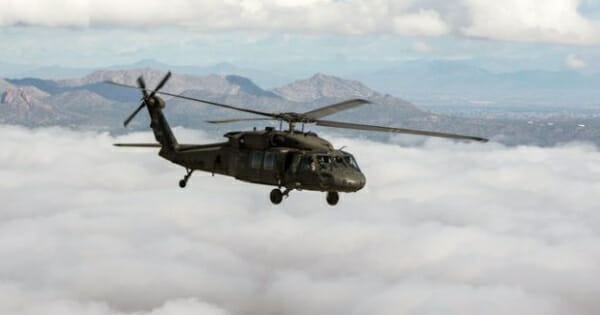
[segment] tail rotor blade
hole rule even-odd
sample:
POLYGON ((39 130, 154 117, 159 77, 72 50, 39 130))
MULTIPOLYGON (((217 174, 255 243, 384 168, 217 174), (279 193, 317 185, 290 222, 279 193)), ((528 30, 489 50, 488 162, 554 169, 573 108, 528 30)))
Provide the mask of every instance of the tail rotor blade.
POLYGON ((142 109, 145 105, 145 101, 143 100, 141 104, 139 106, 124 122, 124 127, 127 127, 128 125, 131 121, 142 109))
POLYGON ((148 94, 146 90, 146 85, 144 80, 142 76, 139 76, 137 80, 138 86, 142 91, 144 99, 146 99, 148 98, 148 94))

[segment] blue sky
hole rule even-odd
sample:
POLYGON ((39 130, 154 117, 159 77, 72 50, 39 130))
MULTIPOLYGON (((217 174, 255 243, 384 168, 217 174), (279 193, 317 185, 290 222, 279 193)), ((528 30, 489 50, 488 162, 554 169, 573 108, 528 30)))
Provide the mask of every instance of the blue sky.
POLYGON ((154 59, 166 63, 182 65, 209 65, 222 62, 294 75, 303 75, 318 71, 339 74, 376 70, 411 60, 460 60, 495 71, 513 71, 526 69, 600 71, 600 21, 600 0, 509 0, 505 1, 465 0, 438 1, 388 0, 275 0, 205 1, 177 0, 167 5, 157 0, 142 1, 134 0, 122 5, 119 1, 75 0, 0 0, 0 37, 4 45, 0 52, 0 63, 54 65, 73 67, 95 67, 132 63, 142 59, 154 59))

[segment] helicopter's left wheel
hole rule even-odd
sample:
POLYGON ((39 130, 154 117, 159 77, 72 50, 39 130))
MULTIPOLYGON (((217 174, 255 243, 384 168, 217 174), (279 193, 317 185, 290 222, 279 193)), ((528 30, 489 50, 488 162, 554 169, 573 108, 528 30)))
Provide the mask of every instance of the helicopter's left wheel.
POLYGON ((338 204, 339 200, 339 193, 337 192, 328 192, 326 198, 327 202, 330 206, 334 206, 338 204))
POLYGON ((187 184, 187 181, 183 179, 179 181, 179 187, 181 188, 185 188, 187 184))
POLYGON ((273 189, 270 194, 270 198, 271 202, 275 205, 277 205, 281 203, 283 199, 283 193, 278 189, 273 189))

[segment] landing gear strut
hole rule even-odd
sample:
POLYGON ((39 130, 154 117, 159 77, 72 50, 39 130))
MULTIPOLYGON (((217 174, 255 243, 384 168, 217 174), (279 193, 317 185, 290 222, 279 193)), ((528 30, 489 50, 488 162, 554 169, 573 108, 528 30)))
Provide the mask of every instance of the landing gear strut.
POLYGON ((290 194, 291 189, 287 189, 284 191, 283 192, 279 189, 273 189, 270 194, 270 198, 271 202, 275 205, 277 205, 281 203, 283 199, 283 197, 289 197, 289 192, 290 194))
POLYGON ((181 188, 185 188, 189 179, 191 176, 193 172, 193 170, 191 169, 186 169, 186 174, 183 179, 179 181, 179 187, 181 188))
POLYGON ((334 206, 338 204, 339 200, 339 196, 338 192, 328 192, 326 198, 327 202, 330 206, 334 206))

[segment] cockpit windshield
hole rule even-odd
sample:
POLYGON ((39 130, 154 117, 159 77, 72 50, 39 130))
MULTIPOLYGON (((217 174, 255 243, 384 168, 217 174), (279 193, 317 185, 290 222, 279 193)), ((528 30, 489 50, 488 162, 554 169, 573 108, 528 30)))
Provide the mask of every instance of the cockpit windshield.
POLYGON ((357 170, 361 170, 360 169, 355 159, 352 155, 345 155, 344 158, 347 164, 349 164, 349 165, 357 170))
POLYGON ((358 164, 356 162, 353 156, 348 154, 341 155, 316 155, 316 159, 319 170, 325 170, 333 168, 339 168, 350 167, 359 170, 358 164))

